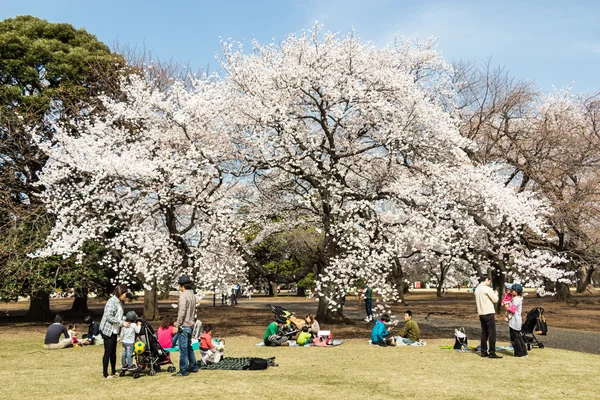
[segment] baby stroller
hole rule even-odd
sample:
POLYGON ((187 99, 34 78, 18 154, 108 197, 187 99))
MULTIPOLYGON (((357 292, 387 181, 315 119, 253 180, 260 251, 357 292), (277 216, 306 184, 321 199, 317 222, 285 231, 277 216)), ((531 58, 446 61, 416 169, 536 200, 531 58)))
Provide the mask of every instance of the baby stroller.
POLYGON ((543 315, 544 311, 543 307, 535 307, 527 313, 526 321, 522 324, 522 334, 529 351, 533 347, 544 348, 544 344, 538 341, 536 334, 547 335, 547 327, 545 319, 543 315))
POLYGON ((280 333, 283 336, 287 336, 291 339, 301 328, 304 324, 304 321, 301 319, 296 317, 294 313, 286 310, 280 306, 273 306, 267 303, 267 307, 270 307, 272 311, 276 317, 282 317, 287 320, 287 324, 282 326, 280 333))
POLYGON ((125 370, 121 371, 120 376, 124 376, 129 371, 133 372, 133 378, 137 379, 143 374, 145 370, 148 370, 147 375, 154 376, 162 370, 161 366, 168 365, 167 372, 175 372, 176 368, 171 361, 169 352, 163 349, 159 343, 153 328, 145 320, 141 319, 142 322, 140 331, 136 339, 144 344, 144 351, 140 353, 135 352, 135 357, 136 369, 126 371, 125 370))

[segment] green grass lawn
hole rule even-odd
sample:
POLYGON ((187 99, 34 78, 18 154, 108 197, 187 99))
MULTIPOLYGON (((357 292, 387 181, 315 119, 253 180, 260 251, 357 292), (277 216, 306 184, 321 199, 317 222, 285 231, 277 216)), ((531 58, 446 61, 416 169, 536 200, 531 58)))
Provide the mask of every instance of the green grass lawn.
MULTIPOLYGON (((518 359, 508 355, 499 360, 483 359, 476 354, 440 349, 439 345, 453 344, 449 341, 429 341, 426 347, 383 348, 367 345, 366 340, 348 340, 344 345, 333 348, 270 348, 254 346, 260 339, 248 337, 227 338, 226 356, 276 357, 279 366, 263 371, 202 371, 184 378, 176 378, 164 371, 153 377, 144 376, 134 381, 131 376, 110 380, 102 379, 101 369, 102 347, 96 346, 50 351, 42 349, 40 334, 24 333, 20 335, 4 332, 0 336, 0 376, 2 399, 111 399, 115 398, 146 399, 229 399, 233 398, 256 399, 399 399, 406 398, 429 399, 497 399, 508 398, 531 399, 588 399, 597 397, 597 379, 600 368, 600 356, 552 349, 534 349, 527 358, 518 359)), ((120 368, 120 343, 117 352, 117 363, 120 368)), ((174 353, 173 360, 177 366, 178 353, 174 353)))

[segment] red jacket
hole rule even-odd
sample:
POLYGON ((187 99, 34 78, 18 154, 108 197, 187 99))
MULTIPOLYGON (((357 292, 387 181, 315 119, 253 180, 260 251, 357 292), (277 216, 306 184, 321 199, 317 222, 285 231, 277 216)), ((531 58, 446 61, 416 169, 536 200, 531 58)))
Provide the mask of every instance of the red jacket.
POLYGON ((201 335, 200 339, 200 343, 199 347, 202 349, 209 349, 213 350, 215 347, 213 343, 212 342, 212 337, 209 333, 205 332, 201 335))

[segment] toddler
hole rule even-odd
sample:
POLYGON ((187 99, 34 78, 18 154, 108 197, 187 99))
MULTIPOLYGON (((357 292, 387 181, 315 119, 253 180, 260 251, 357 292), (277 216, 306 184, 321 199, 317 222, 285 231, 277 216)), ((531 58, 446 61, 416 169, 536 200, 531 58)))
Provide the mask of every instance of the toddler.
POLYGON ((203 333, 200 338, 200 343, 199 347, 202 358, 201 359, 201 363, 205 365, 208 363, 212 363, 214 364, 218 363, 221 359, 223 352, 216 349, 212 337, 212 328, 210 324, 205 324, 203 327, 203 333))
MULTIPOLYGON (((512 284, 506 282, 505 286, 507 290, 501 302, 501 305, 504 306, 511 303, 513 299, 512 292, 511 294, 512 284)), ((508 322, 509 320, 514 314, 507 311, 505 313, 504 321, 508 322)))
POLYGON ((120 338, 122 345, 122 362, 123 370, 133 370, 137 369, 133 362, 133 350, 136 334, 139 334, 141 327, 141 321, 138 321, 138 317, 135 311, 130 311, 126 314, 125 321, 130 323, 126 326, 125 324, 121 329, 120 338))

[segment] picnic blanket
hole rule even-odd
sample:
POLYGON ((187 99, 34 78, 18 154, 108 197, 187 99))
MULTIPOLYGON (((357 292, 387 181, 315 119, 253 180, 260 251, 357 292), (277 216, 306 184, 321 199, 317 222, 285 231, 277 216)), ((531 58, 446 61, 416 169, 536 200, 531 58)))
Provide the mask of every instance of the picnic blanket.
MULTIPOLYGON (((301 346, 294 341, 289 341, 289 346, 292 347, 329 347, 336 346, 340 345, 344 343, 344 341, 340 339, 335 339, 331 342, 333 343, 332 345, 320 346, 314 346, 309 344, 301 346)), ((262 341, 258 343, 254 346, 265 346, 264 342, 262 341)), ((267 346, 270 347, 272 346, 267 346)))
MULTIPOLYGON (((396 343, 396 347, 409 346, 425 346, 426 344, 426 342, 422 340, 411 344, 406 344, 400 340, 397 340, 396 343)), ((372 341, 370 340, 368 340, 369 345, 373 345, 372 341)))
MULTIPOLYGON (((199 342, 197 341, 192 343, 192 349, 195 350, 199 350, 199 342)), ((179 348, 178 347, 175 347, 171 348, 167 348, 163 350, 165 350, 171 352, 179 352, 179 348)))
MULTIPOLYGON (((248 370, 250 365, 251 357, 241 357, 239 358, 227 357, 222 359, 219 363, 213 364, 199 365, 199 369, 214 370, 248 370)), ((275 366, 275 357, 266 358, 268 366, 275 366)))
MULTIPOLYGON (((475 347, 471 347, 466 349, 462 348, 460 349, 456 349, 456 351, 461 353, 474 352, 480 351, 480 346, 475 347)), ((506 350, 513 351, 513 347, 511 346, 496 346, 496 350, 506 350)), ((454 349, 454 345, 440 345, 439 348, 442 349, 454 349)))

